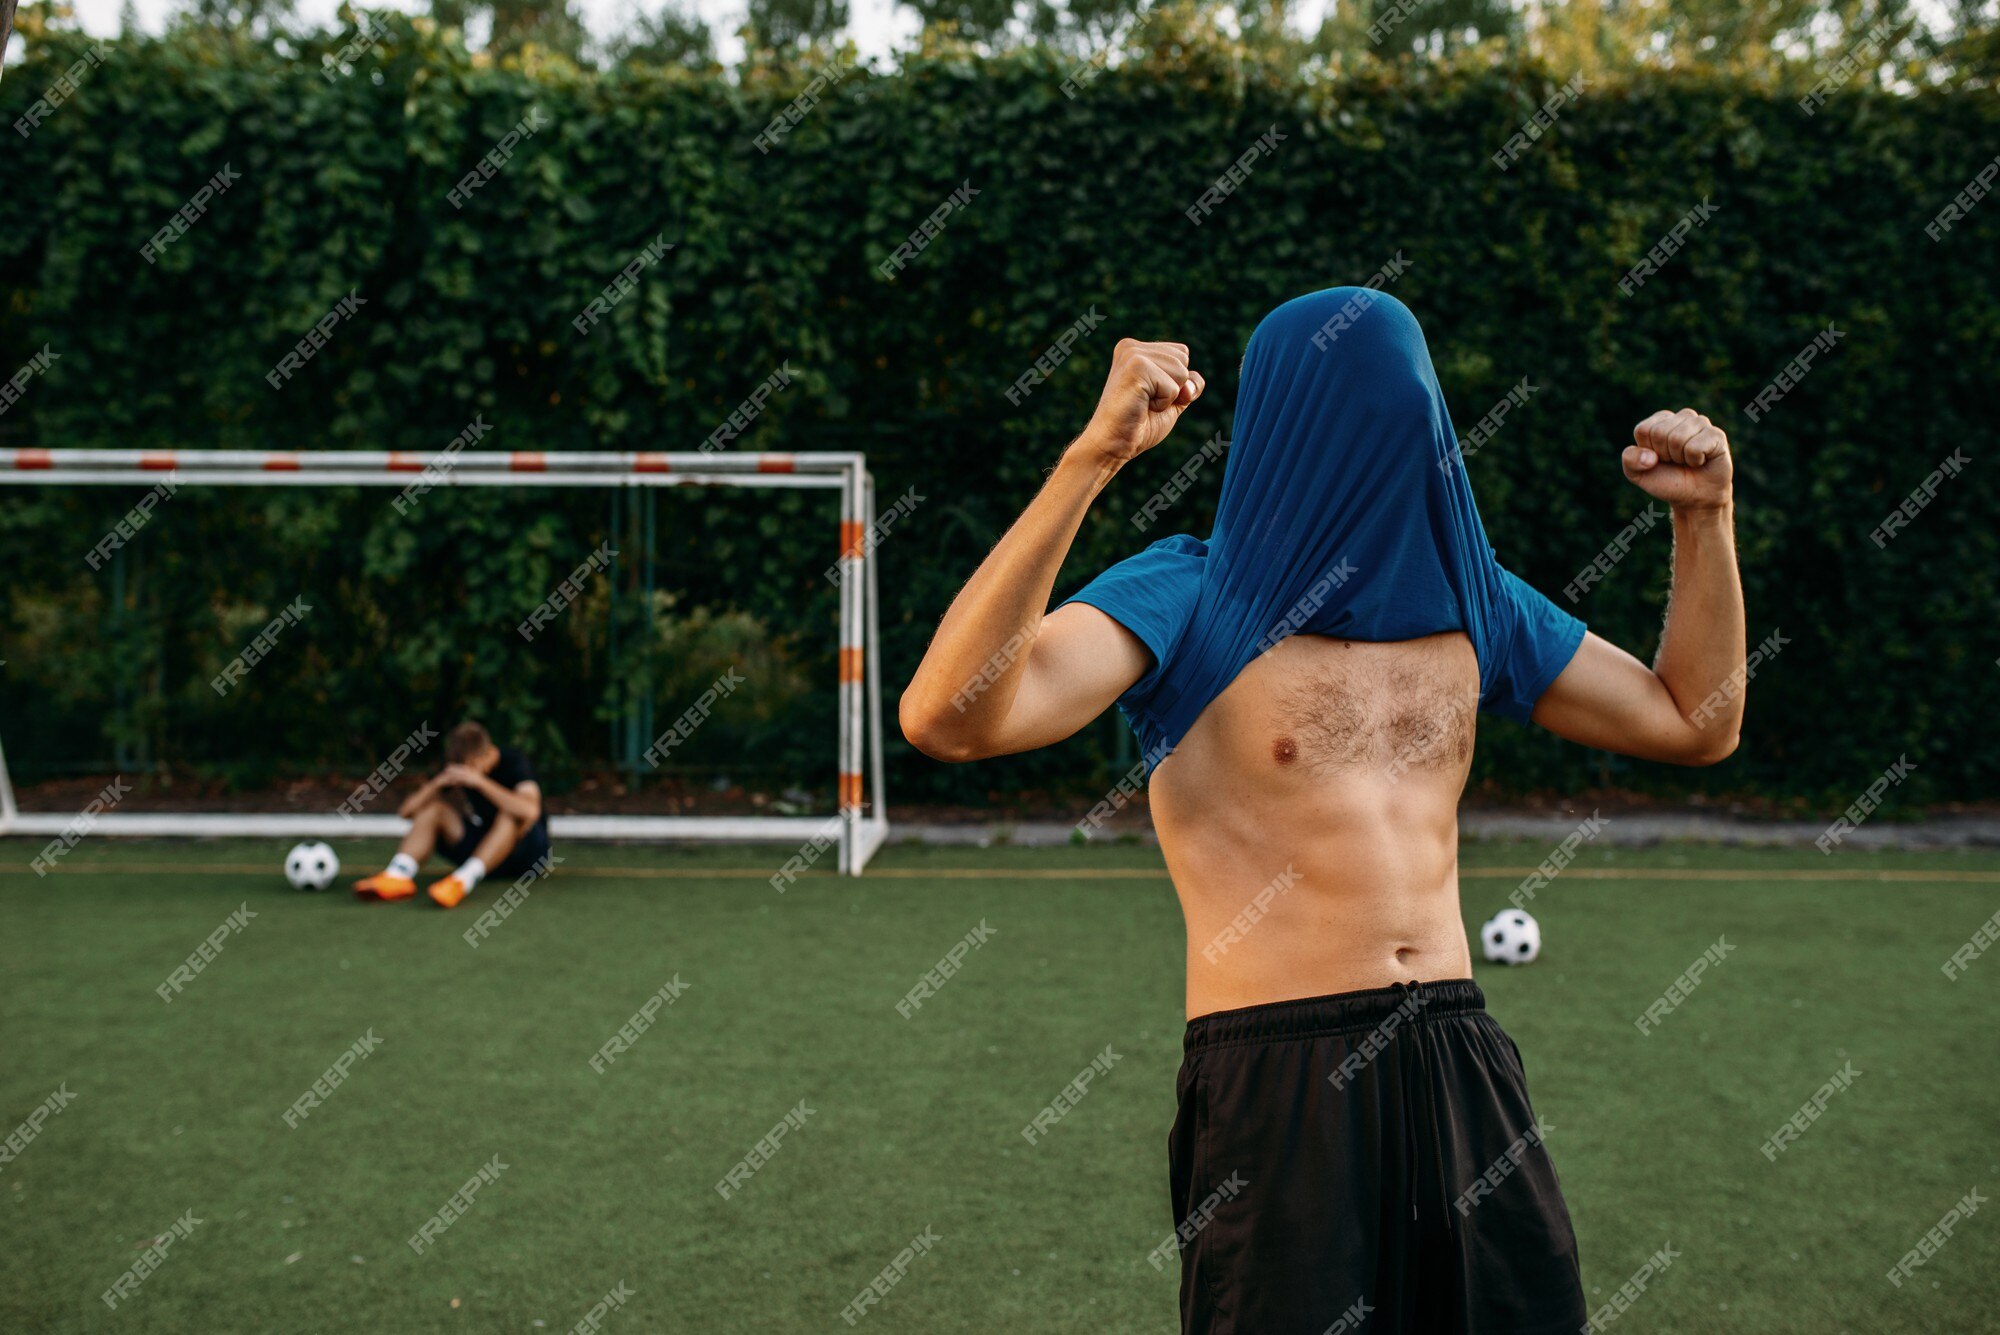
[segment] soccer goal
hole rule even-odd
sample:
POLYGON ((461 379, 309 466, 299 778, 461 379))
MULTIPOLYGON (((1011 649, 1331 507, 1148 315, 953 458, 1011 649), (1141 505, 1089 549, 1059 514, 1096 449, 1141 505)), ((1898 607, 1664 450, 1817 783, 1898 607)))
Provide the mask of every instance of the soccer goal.
MULTIPOLYGON (((873 550, 874 496, 865 456, 856 452, 745 453, 525 452, 464 453, 448 458, 409 452, 351 451, 284 452, 0 449, 0 485, 52 487, 107 486, 152 487, 166 477, 190 487, 434 487, 599 488, 722 487, 821 489, 838 495, 837 811, 835 815, 551 815, 551 836, 566 840, 769 842, 818 853, 838 845, 837 870, 858 875, 887 837, 880 682, 877 577, 873 550)), ((372 837, 399 834, 403 822, 390 815, 298 812, 277 814, 230 810, 122 812, 113 809, 92 816, 90 832, 132 836, 372 837)), ((61 835, 78 820, 78 812, 21 811, 0 749, 0 835, 61 835)))

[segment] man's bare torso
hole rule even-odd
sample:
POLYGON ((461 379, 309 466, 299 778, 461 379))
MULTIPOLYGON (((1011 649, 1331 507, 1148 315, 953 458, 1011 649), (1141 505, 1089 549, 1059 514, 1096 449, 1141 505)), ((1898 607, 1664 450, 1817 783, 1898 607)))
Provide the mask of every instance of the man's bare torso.
POLYGON ((1151 807, 1187 923, 1187 1014, 1192 1017, 1219 1010, 1421 980, 1468 977, 1472 968, 1458 903, 1456 809, 1472 756, 1479 681, 1474 651, 1464 634, 1448 633, 1389 645, 1302 635, 1290 637, 1251 664, 1205 711, 1151 780, 1151 807))
MULTIPOLYGON (((1152 775, 1153 814, 1188 923, 1188 1014, 1470 973, 1457 896, 1456 807, 1471 761, 1479 672, 1471 641, 1457 632, 1390 644, 1294 635, 1254 662, 1206 708, 1152 775)), ((1120 339, 1098 408, 1038 493, 953 601, 897 709, 907 739, 928 757, 955 762, 1033 750, 1071 737, 1158 669, 1149 642, 1187 632, 1172 611, 1193 605, 1147 584, 1144 571, 1166 569, 1185 594, 1190 552, 1167 553, 1049 611, 1057 579, 1093 502, 1119 470, 1161 442, 1206 387, 1184 344, 1120 339)), ((1725 434, 1701 414, 1686 409, 1647 416, 1618 458, 1628 481, 1673 511, 1674 594, 1653 666, 1563 620, 1560 609, 1522 585, 1496 584, 1496 608, 1526 633, 1509 635, 1503 707, 1572 742, 1658 762, 1710 765, 1732 753, 1740 735, 1743 666, 1746 661, 1740 581, 1735 570, 1730 454, 1725 434), (1681 700, 1725 700, 1691 718, 1681 700)), ((1243 559, 1281 566, 1302 554, 1243 510, 1300 485, 1341 493, 1342 467, 1365 465, 1380 442, 1367 433, 1407 411, 1442 415, 1432 368, 1405 310, 1350 384, 1298 381, 1300 401, 1282 367, 1237 403, 1239 445, 1258 436, 1252 419, 1292 403, 1311 421, 1271 420, 1260 448, 1279 460, 1232 502, 1231 481, 1251 454, 1233 446, 1208 555, 1225 539, 1225 512, 1249 526, 1230 531, 1243 559), (1386 363, 1409 373, 1396 393, 1378 394, 1369 379, 1386 363)), ((1449 552, 1422 509, 1409 507, 1409 538, 1446 560, 1492 561, 1491 551, 1449 552)), ((1406 454, 1435 438, 1419 430, 1400 439, 1406 454)), ((1306 323, 1272 337, 1313 336, 1306 323)), ((1413 498, 1371 497, 1377 507, 1413 498)))

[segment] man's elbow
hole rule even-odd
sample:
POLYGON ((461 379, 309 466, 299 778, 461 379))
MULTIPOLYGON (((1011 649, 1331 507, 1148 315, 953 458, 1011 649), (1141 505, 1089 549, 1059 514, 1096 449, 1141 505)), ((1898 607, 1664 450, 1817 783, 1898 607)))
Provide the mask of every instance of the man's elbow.
POLYGON ((1720 727, 1696 731, 1681 754, 1676 757, 1678 763, 1693 767, 1705 767, 1714 765, 1726 759, 1736 751, 1740 740, 1740 729, 1733 725, 1726 728, 1720 727))
POLYGON ((913 693, 906 691, 899 701, 898 719, 903 735, 912 746, 930 759, 947 763, 960 763, 983 758, 991 753, 978 745, 967 729, 963 717, 952 718, 936 707, 913 698, 913 693))

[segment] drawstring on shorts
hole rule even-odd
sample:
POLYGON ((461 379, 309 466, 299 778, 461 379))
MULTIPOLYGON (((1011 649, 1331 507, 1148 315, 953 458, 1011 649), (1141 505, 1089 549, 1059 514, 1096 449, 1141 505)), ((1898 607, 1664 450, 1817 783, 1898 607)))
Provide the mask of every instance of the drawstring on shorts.
MULTIPOLYGON (((1428 1135, 1430 1157, 1437 1174, 1441 1202, 1447 1189, 1436 1097, 1437 1076, 1433 1063, 1433 1048, 1437 1041, 1427 1009, 1433 999, 1427 984, 1419 980, 1391 985, 1399 995, 1398 1009, 1410 1008, 1409 1040, 1414 1046, 1415 1062, 1403 1061, 1405 1132, 1410 1147, 1408 1183, 1412 1221, 1419 1219, 1417 1201, 1420 1191, 1416 1115, 1410 1088, 1412 1074, 1421 1079, 1425 1122, 1423 1129, 1428 1135)), ((1448 1230, 1453 1231, 1448 1201, 1442 1213, 1448 1230)))

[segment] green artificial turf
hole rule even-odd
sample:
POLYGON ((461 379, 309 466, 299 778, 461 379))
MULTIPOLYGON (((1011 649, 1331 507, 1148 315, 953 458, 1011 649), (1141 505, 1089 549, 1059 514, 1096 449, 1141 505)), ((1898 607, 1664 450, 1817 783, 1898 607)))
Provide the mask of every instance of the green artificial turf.
MULTIPOLYGON (((270 842, 124 842, 89 839, 47 880, 24 871, 35 845, 0 842, 2 1135, 60 1087, 74 1098, 0 1174, 0 1331, 567 1331, 621 1281, 633 1294, 605 1331, 845 1331, 840 1310, 927 1228, 939 1239, 856 1328, 866 1331, 1167 1332, 1175 1327, 1175 1278, 1146 1262, 1169 1230, 1164 1159, 1180 1033, 1181 923, 1154 851, 888 848, 864 880, 816 876, 776 894, 769 851, 580 847, 474 950, 461 937, 501 886, 455 912, 290 892, 270 842), (189 1213, 201 1221, 116 1312, 98 1299, 152 1238, 189 1213), (1021 1129, 1108 1045, 1119 1060, 1038 1144, 1021 1129), (239 905, 256 914, 170 1004, 154 990, 239 905), (424 1255, 405 1241, 495 1155, 506 1167, 424 1255), (678 977, 686 990, 600 1075, 589 1060, 650 995, 678 977), (981 923, 993 932, 909 1019, 895 1008, 923 972, 981 923), (282 1115, 349 1046, 371 1033, 380 1044, 293 1130, 282 1115), (714 1186, 800 1100, 812 1111, 730 1200, 714 1186), (1138 870, 1125 878, 1022 874, 1138 870)), ((2000 1089, 1992 1047, 2000 949, 1950 982, 1939 968, 2000 906, 2000 856, 1877 855, 1667 847, 1591 850, 1533 901, 1547 944, 1536 966, 1479 973, 1493 1011, 1518 1039, 1579 1232, 1587 1284, 1601 1302, 1663 1245, 1680 1254, 1613 1328, 1633 1332, 1991 1331, 2000 1265, 2000 1210, 1978 1212, 1900 1289, 1884 1275, 1969 1189, 2000 1189, 2000 1089), (1862 1074, 1774 1164, 1757 1147, 1847 1062, 1862 1074), (1633 1020, 1719 937, 1733 950, 1649 1037, 1633 1020), (1941 882, 1828 880, 1826 871, 1935 869, 1986 878, 1941 882)), ((1466 915, 1476 927, 1547 848, 1480 844, 1464 850, 1466 915)), ((383 848, 342 845, 350 869, 373 870, 383 848)))

